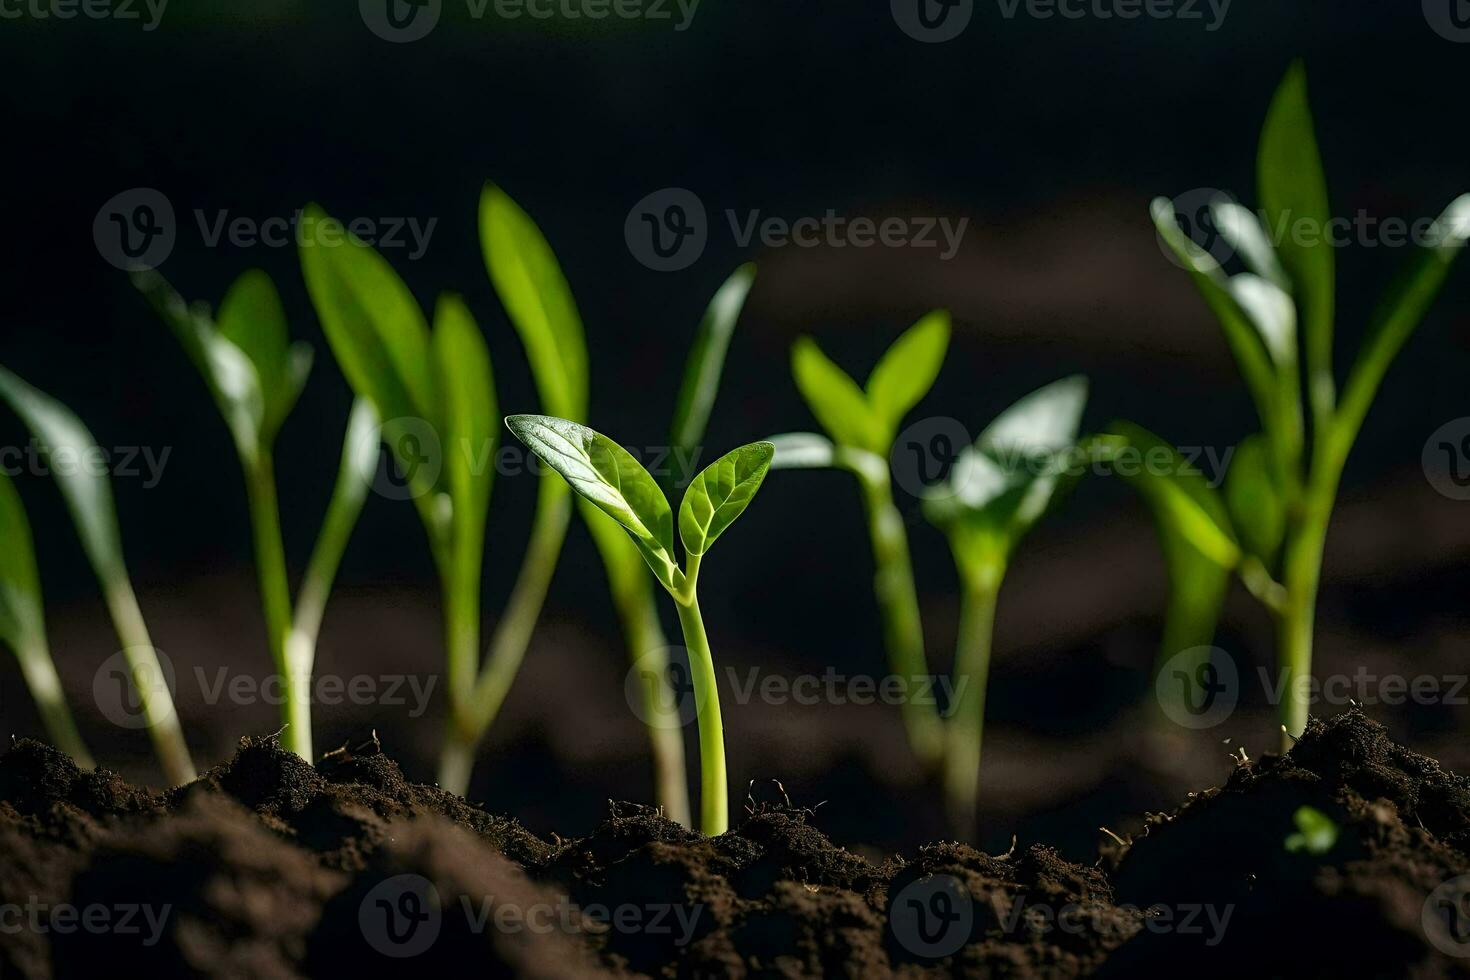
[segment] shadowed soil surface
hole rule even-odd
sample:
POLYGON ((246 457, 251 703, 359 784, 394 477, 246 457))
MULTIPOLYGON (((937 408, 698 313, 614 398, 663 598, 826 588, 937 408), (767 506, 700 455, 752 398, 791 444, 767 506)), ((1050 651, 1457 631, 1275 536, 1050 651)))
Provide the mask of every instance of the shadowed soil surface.
POLYGON ((995 856, 952 841, 929 844, 908 855, 861 856, 828 840, 818 812, 750 798, 733 831, 712 839, 679 827, 648 807, 614 803, 589 837, 543 841, 517 824, 435 788, 408 783, 375 739, 330 753, 314 768, 267 740, 242 740, 234 757, 187 786, 163 792, 132 786, 105 770, 85 773, 45 744, 19 740, 0 762, 0 976, 180 975, 291 977, 464 970, 495 976, 1150 976, 1169 968, 1206 976, 1470 976, 1470 782, 1393 743, 1380 726, 1354 710, 1313 725, 1289 754, 1241 762, 1223 787, 1195 795, 1173 813, 1147 815, 1141 835, 1108 846, 1095 865, 1071 864, 1042 843, 1022 842, 995 856), (1289 846, 1302 806, 1327 814, 1338 831, 1330 846, 1289 846))

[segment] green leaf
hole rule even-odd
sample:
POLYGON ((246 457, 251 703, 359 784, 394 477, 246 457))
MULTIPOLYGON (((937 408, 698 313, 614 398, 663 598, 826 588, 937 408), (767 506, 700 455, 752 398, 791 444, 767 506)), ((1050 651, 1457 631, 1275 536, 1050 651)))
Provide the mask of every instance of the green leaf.
POLYGON ((1224 569, 1234 569, 1240 557, 1224 502, 1199 470, 1188 464, 1173 446, 1142 427, 1126 422, 1115 422, 1108 430, 1125 439, 1138 453, 1127 465, 1116 465, 1116 472, 1131 484, 1151 506, 1167 555, 1176 549, 1176 541, 1224 569))
POLYGON ((976 448, 1010 468, 1066 450, 1076 444, 1088 390, 1087 378, 1077 375, 1052 382, 1019 400, 991 422, 976 440, 976 448))
POLYGON ((904 417, 931 389, 945 358, 951 333, 949 313, 941 310, 929 313, 903 334, 885 353, 868 379, 866 386, 867 400, 874 418, 886 428, 884 442, 891 444, 904 417))
POLYGON ((1295 853, 1305 852, 1315 856, 1321 856, 1331 851, 1336 844, 1339 834, 1339 828, 1331 818, 1315 808, 1308 806, 1299 806, 1293 815, 1293 821, 1298 831, 1290 835, 1284 841, 1285 848, 1288 852, 1295 853))
POLYGON ((586 416, 588 396, 588 360, 582 324, 568 284, 550 246, 531 218, 498 186, 486 184, 480 201, 480 232, 483 254, 492 283, 527 351, 540 399, 547 411, 564 418, 580 420, 586 416))
POLYGON ((259 270, 249 270, 234 281, 221 302, 216 320, 219 334, 244 352, 255 367, 264 401, 263 440, 269 443, 296 403, 303 388, 312 363, 312 350, 306 343, 291 344, 284 309, 275 286, 267 274, 259 270))
POLYGON ((1259 196, 1268 226, 1277 230, 1278 254, 1291 282, 1303 325, 1308 368, 1315 392, 1331 395, 1335 278, 1335 256, 1328 232, 1331 217, 1328 194, 1308 100, 1305 70, 1300 62, 1293 64, 1276 92, 1261 134, 1257 162, 1259 196), (1306 222, 1307 235, 1297 234, 1292 228, 1299 222, 1306 222))
POLYGON ((774 454, 771 467, 775 469, 809 469, 828 468, 836 465, 836 447, 827 437, 814 433, 787 433, 771 437, 768 441, 774 446, 774 454))
POLYGON ((23 422, 51 459, 51 470, 76 525, 84 550, 98 577, 108 588, 127 583, 121 538, 107 468, 97 464, 103 457, 93 437, 77 416, 58 401, 33 387, 5 368, 0 367, 0 396, 23 422))
POLYGON ((1267 279, 1248 273, 1230 277, 1227 288, 1232 298, 1253 324, 1278 370, 1291 372, 1293 377, 1297 367, 1296 309, 1289 294, 1267 279))
POLYGON ((679 511, 679 527, 681 539, 689 555, 703 555, 746 508, 760 487, 770 467, 776 448, 771 442, 758 442, 740 447, 726 454, 698 474, 685 493, 679 511))
POLYGON ((633 538, 656 577, 671 591, 679 586, 677 564, 674 559, 672 511, 661 489, 639 462, 615 441, 577 422, 545 416, 513 415, 504 420, 513 433, 550 467, 563 476, 574 490, 621 524, 633 538))
POLYGON ((1272 564, 1283 539, 1286 517, 1285 501, 1274 473, 1268 447, 1264 436, 1257 434, 1244 439, 1237 448, 1227 474, 1224 487, 1227 504, 1235 527, 1239 532, 1246 549, 1268 565, 1272 564))
POLYGON ((1226 197, 1222 196, 1211 202, 1210 207, 1215 227, 1251 271, 1288 292, 1291 288, 1290 281, 1258 217, 1248 209, 1226 197))
POLYGON ((1338 421, 1338 436, 1344 453, 1352 441, 1390 365, 1416 327, 1421 323, 1444 283, 1454 262, 1470 239, 1470 193, 1453 200, 1431 228, 1428 242, 1418 250, 1407 268, 1388 291, 1372 316, 1366 340, 1345 386, 1338 421))
POLYGON ((247 466, 252 466, 268 442, 265 401, 257 370, 246 353, 220 333, 201 304, 191 307, 156 271, 146 270, 132 274, 134 283, 173 332, 201 375, 235 442, 238 454, 247 466))
POLYGON ((722 372, 733 331, 756 274, 754 265, 747 263, 736 270, 715 294, 701 321, 689 356, 677 401, 671 430, 670 443, 677 459, 691 459, 693 451, 703 438, 719 387, 722 372))
POLYGON ((824 354, 812 339, 804 337, 797 341, 792 350, 793 374, 798 388, 813 414, 834 441, 840 445, 861 448, 886 456, 889 447, 883 444, 883 426, 874 418, 863 390, 839 367, 824 354))
POLYGON ((442 400, 441 450, 456 523, 466 519, 465 532, 481 539, 495 470, 493 463, 498 439, 498 414, 490 356, 483 335, 459 296, 444 294, 436 306, 432 341, 438 392, 442 400))
POLYGON ((0 469, 0 539, 5 543, 0 549, 0 639, 19 654, 46 647, 42 594, 30 527, 21 499, 9 477, 0 469))
POLYGON ((332 351, 355 393, 371 399, 383 421, 415 417, 435 424, 437 420, 428 327, 420 307, 404 283, 377 252, 345 231, 342 225, 313 204, 305 208, 298 237, 304 277, 332 351))

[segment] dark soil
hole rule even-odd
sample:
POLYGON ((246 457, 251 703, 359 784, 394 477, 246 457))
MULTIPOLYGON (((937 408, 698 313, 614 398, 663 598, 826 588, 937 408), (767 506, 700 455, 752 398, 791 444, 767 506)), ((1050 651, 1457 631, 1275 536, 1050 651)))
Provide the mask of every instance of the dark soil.
POLYGON ((1289 755, 1242 762, 1222 788, 1199 794, 1173 814, 1152 815, 1137 840, 1109 845, 1096 866, 1070 864, 1045 845, 1022 843, 995 857, 957 843, 934 843, 907 857, 864 857, 836 846, 821 832, 822 814, 751 800, 733 832, 712 839, 681 829, 647 807, 615 803, 590 837, 550 842, 441 790, 408 783, 374 740, 339 751, 313 768, 268 740, 243 740, 234 759, 187 786, 163 793, 135 787, 104 770, 86 773, 42 743, 17 741, 0 765, 0 976, 309 976, 451 975, 552 977, 643 974, 672 977, 941 975, 1032 977, 1193 975, 1263 977, 1470 976, 1470 899, 1470 782, 1391 742, 1381 727, 1355 711, 1313 725, 1289 755), (1319 809, 1337 823, 1337 840, 1322 854, 1285 846, 1302 806, 1319 809))

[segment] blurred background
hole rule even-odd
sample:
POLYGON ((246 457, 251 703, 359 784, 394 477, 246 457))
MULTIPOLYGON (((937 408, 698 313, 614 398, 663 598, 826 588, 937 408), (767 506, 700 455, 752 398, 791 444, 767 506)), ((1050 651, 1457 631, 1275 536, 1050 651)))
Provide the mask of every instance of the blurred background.
MULTIPOLYGON (((475 204, 486 179, 502 184, 544 229, 575 291, 592 352, 593 424, 633 445, 663 442, 693 330, 710 295, 740 262, 760 269, 733 342, 705 458, 759 436, 815 428, 789 377, 789 345, 807 333, 860 379, 897 334, 932 307, 952 310, 956 334, 940 382, 910 418, 955 418, 973 433, 1023 393, 1073 371, 1092 377, 1088 428, 1129 417, 1178 444, 1226 451, 1257 426, 1223 340, 1186 276, 1161 253, 1147 214, 1148 199, 1221 187, 1252 206, 1255 141, 1272 91, 1293 58, 1305 58, 1335 213, 1374 220, 1430 218, 1470 185, 1470 136, 1455 115, 1470 55, 1451 0, 1418 4, 1176 4, 1174 17, 1104 18, 1090 2, 1076 19, 978 0, 958 37, 926 44, 887 3, 667 3, 636 18, 515 17, 447 0, 427 35, 405 42, 372 6, 273 0, 120 7, 100 18, 6 0, 0 28, 7 259, 0 267, 0 362, 77 410, 115 459, 144 449, 114 482, 129 562, 155 640, 174 662, 184 725, 201 766, 225 760, 238 737, 277 729, 275 705, 211 700, 199 677, 269 674, 241 476, 225 427, 175 339, 135 292, 93 224, 116 196, 156 190, 171 207, 173 239, 157 266, 185 296, 215 304, 240 271, 265 268, 282 290, 294 335, 317 348, 316 368, 277 449, 286 543, 294 572, 305 564, 334 477, 350 396, 307 298, 289 233, 272 245, 229 233, 291 218, 308 200, 387 235, 380 248, 427 308, 441 289, 462 293, 489 339, 503 411, 538 411, 521 347, 487 280, 478 243, 475 204), (740 233, 749 220, 828 214, 966 224, 956 247, 763 244, 740 233), (650 269, 624 234, 631 208, 668 187, 691 191, 707 213, 707 244, 680 270, 650 269)), ((1148 514, 1121 480, 1092 478, 1024 544, 1001 596, 978 839, 1003 851, 1014 833, 1088 858, 1104 825, 1120 831, 1229 775, 1231 751, 1275 749, 1275 716, 1254 673, 1272 659, 1271 622, 1237 587, 1217 640, 1249 678, 1227 723, 1160 746, 1144 736, 1166 579, 1148 514)), ((1462 265, 1387 379, 1350 463, 1328 550, 1318 632, 1319 672, 1463 676, 1470 628, 1470 505, 1439 493, 1421 461, 1432 432, 1470 413, 1470 266, 1462 265)), ((471 796, 545 834, 586 834, 612 799, 651 798, 645 739, 624 697, 625 654, 595 549, 575 524, 523 671, 481 754, 471 796)), ((885 674, 857 485, 840 472, 778 472, 705 570, 702 601, 718 659, 742 672, 885 674)), ((776 778, 839 844, 907 849, 945 833, 939 796, 910 762, 893 706, 767 704, 725 706, 733 785, 776 778)), ((442 627, 430 557, 413 507, 374 495, 349 549, 323 632, 318 674, 429 679, 439 671, 442 627)), ((143 780, 158 778, 144 735, 109 724, 91 698, 93 674, 118 646, 54 483, 24 471, 16 479, 36 530, 52 643, 84 732, 103 764, 143 780)), ((405 687, 401 703, 318 705, 317 744, 324 749, 374 729, 412 779, 432 780, 443 695, 419 706, 405 687)), ((1371 234, 1339 253, 1339 377, 1349 366, 1373 302, 1410 253, 1371 234)), ((947 670, 957 617, 956 579, 946 544, 904 491, 932 665, 947 670)), ((488 632, 518 570, 535 489, 531 478, 506 476, 495 485, 486 590, 488 632)), ((1448 766, 1470 765, 1468 706, 1445 702, 1368 711, 1448 766)), ((0 711, 11 735, 42 732, 11 657, 0 658, 0 711)), ((25 429, 0 412, 0 446, 25 447, 25 429)))

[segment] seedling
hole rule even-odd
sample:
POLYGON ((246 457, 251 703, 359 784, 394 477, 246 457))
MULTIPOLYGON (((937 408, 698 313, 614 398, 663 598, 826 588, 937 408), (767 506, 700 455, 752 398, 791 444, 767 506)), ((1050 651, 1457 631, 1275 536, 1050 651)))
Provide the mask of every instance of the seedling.
POLYGON ((269 649, 283 688, 281 744, 310 762, 312 758, 311 679, 318 635, 331 585, 366 498, 377 451, 377 416, 370 402, 359 397, 350 415, 336 484, 293 611, 280 519, 274 457, 275 438, 303 389, 313 361, 312 349, 304 342, 291 343, 280 297, 266 273, 249 271, 234 282, 221 304, 216 322, 205 304, 187 305, 158 273, 136 272, 134 282, 173 331, 204 380, 232 436, 244 475, 269 649))
MULTIPOLYGON (((874 585, 891 672, 909 678, 928 676, 923 630, 904 520, 894 501, 889 459, 902 419, 931 389, 946 354, 950 333, 949 314, 935 310, 906 331, 883 355, 863 389, 808 338, 800 339, 792 349, 792 369, 799 390, 829 438, 807 432, 775 436, 775 468, 839 467, 855 475, 861 488, 874 558, 874 585)), ((925 766, 936 765, 944 753, 944 736, 938 716, 927 706, 906 700, 901 708, 910 748, 925 766)))
MULTIPOLYGON (((1194 549, 1186 564, 1197 570, 1205 559, 1238 576, 1276 618, 1278 654, 1284 694, 1280 711, 1286 746, 1304 730, 1308 716, 1314 616, 1325 539, 1343 468, 1388 367, 1429 308, 1470 234, 1470 194, 1456 199, 1434 223, 1424 246, 1372 315, 1365 343, 1340 392, 1333 371, 1335 268, 1328 195, 1310 114, 1304 70, 1298 63, 1286 74, 1267 115, 1258 151, 1258 189, 1265 225, 1242 206, 1223 198, 1212 203, 1213 224, 1249 270, 1233 275, 1182 231, 1170 201, 1160 198, 1151 207, 1158 233, 1183 263, 1221 324, 1261 419, 1262 432, 1243 441, 1226 476, 1223 519, 1219 503, 1201 503, 1214 492, 1187 477, 1182 482, 1167 474, 1150 477, 1166 485, 1150 497, 1166 536, 1166 549, 1180 550, 1171 538, 1194 549)), ((1197 636, 1213 631, 1224 589, 1207 589, 1187 603, 1179 594, 1192 586, 1173 558, 1175 616, 1189 606, 1190 625, 1171 624, 1168 629, 1197 636)))
POLYGON ((663 491, 633 455, 609 438, 575 422, 545 416, 517 415, 506 418, 506 425, 546 464, 563 476, 574 491, 623 526, 656 579, 674 599, 691 663, 701 760, 701 829, 711 837, 728 829, 728 787, 721 715, 713 658, 698 601, 697 588, 700 564, 712 545, 746 508, 768 473, 775 448, 770 442, 749 443, 723 456, 696 476, 683 496, 678 515, 679 535, 686 553, 683 569, 675 558, 672 509, 663 491))
MULTIPOLYGON (((56 480, 91 565, 98 578, 125 657, 143 716, 166 779, 177 786, 192 781, 196 775, 162 670, 127 573, 117 517, 108 475, 88 466, 53 467, 56 480)), ((15 412, 45 452, 55 459, 59 454, 75 459, 96 459, 102 454, 92 435, 76 415, 58 401, 35 388, 4 368, 0 368, 0 397, 15 412)))
POLYGON ((61 683, 51 656, 45 629, 44 608, 31 531, 22 501, 9 477, 0 470, 0 538, 6 542, 0 552, 0 640, 15 653, 25 682, 53 744, 84 768, 92 768, 94 763, 78 731, 65 699, 61 683))
POLYGON ((1284 848, 1291 853, 1305 853, 1315 856, 1323 856, 1332 850, 1336 843, 1339 835, 1339 828, 1328 816, 1315 808, 1303 805, 1297 808, 1293 815, 1293 822, 1298 830, 1284 838, 1284 848))
POLYGON ((1086 379, 1074 376, 1052 383, 1023 398, 997 417, 957 458, 946 481, 932 488, 924 503, 925 516, 947 535, 961 583, 961 610, 954 670, 955 700, 946 716, 943 782, 950 819, 958 832, 967 833, 974 827, 987 683, 998 594, 1011 557, 1019 542, 1048 509, 1069 477, 1078 447, 1078 431, 1087 395, 1086 379))

